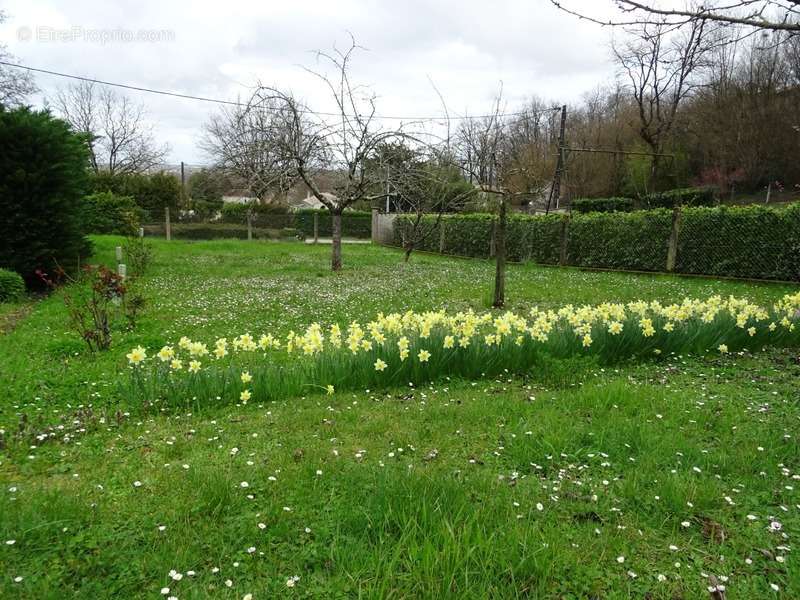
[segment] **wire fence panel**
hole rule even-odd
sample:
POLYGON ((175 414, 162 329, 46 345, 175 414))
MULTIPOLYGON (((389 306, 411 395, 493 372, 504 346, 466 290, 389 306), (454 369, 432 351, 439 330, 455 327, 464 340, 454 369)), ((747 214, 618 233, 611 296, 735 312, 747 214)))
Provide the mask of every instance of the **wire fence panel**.
MULTIPOLYGON (((800 281, 800 203, 781 208, 771 208, 762 206, 664 209, 609 213, 566 214, 542 216, 511 216, 508 222, 506 243, 508 260, 616 270, 663 272, 769 280, 800 281)), ((487 214, 444 215, 437 230, 429 237, 416 243, 415 249, 469 257, 489 258, 494 254, 496 216, 487 214)), ((401 245, 401 239, 413 235, 407 231, 412 221, 401 215, 394 221, 393 245, 401 245)))

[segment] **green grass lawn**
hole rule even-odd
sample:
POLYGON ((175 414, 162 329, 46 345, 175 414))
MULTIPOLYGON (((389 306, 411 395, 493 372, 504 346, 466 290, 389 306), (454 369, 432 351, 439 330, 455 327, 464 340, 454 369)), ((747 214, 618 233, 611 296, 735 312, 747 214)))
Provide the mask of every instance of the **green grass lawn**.
MULTIPOLYGON (((58 293, 31 306, 3 308, 7 333, 0 335, 0 424, 7 444, 0 457, 0 597, 158 598, 164 587, 176 598, 368 597, 539 598, 708 598, 709 574, 725 583, 728 598, 800 597, 800 576, 792 555, 800 529, 798 410, 800 371, 796 351, 770 350, 759 354, 709 358, 675 357, 662 362, 604 368, 573 360, 521 379, 437 382, 423 387, 294 398, 269 404, 202 408, 193 412, 145 412, 120 400, 117 388, 130 346, 158 347, 183 335, 210 338, 262 331, 285 332, 316 320, 325 323, 365 320, 380 311, 488 308, 494 264, 416 254, 407 266, 398 251, 368 246, 345 246, 343 273, 328 272, 329 247, 289 243, 155 242, 155 263, 140 284, 149 303, 135 332, 115 331, 112 350, 93 357, 66 327, 65 309, 58 293), (35 436, 14 436, 24 414, 23 427, 35 436)), ((735 294, 766 304, 797 288, 782 285, 608 273, 512 265, 508 274, 509 308, 523 312, 529 307, 735 294)), ((117 237, 96 238, 96 262, 112 263, 117 237)))

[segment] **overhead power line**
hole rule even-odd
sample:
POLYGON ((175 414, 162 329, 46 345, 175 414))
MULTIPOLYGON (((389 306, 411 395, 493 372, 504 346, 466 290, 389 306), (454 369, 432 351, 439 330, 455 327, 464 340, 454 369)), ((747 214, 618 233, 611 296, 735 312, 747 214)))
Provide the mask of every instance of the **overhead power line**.
MULTIPOLYGON (((127 84, 113 82, 82 76, 64 73, 46 69, 36 68, 0 60, 0 65, 65 78, 141 92, 190 100, 224 105, 239 106, 247 106, 246 103, 168 91, 127 84)), ((449 118, 445 116, 413 116, 373 115, 377 119, 412 121, 451 121, 488 118, 496 117, 498 115, 472 115, 449 118)), ((560 107, 552 107, 547 109, 537 110, 521 111, 513 113, 507 113, 503 116, 521 116, 531 114, 537 114, 560 110, 560 107)), ((335 117, 342 116, 338 113, 315 111, 304 109, 300 113, 335 117)))

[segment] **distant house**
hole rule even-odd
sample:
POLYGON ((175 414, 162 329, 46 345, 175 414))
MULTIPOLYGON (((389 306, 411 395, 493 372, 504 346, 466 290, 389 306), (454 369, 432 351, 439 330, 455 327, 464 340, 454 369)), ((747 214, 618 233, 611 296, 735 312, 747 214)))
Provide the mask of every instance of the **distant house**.
MULTIPOLYGON (((323 209, 327 207, 309 192, 305 198, 291 199, 287 202, 292 210, 315 209, 323 209)), ((338 197, 331 193, 327 192, 322 192, 323 197, 332 202, 338 202, 338 197)))

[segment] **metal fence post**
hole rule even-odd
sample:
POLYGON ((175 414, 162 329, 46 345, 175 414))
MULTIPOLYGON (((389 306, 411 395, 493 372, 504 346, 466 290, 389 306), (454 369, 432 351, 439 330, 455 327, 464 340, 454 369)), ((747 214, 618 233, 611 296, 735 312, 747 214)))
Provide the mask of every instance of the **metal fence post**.
POLYGON ((440 254, 444 254, 445 242, 446 238, 445 231, 446 225, 446 221, 442 219, 440 222, 440 228, 439 251, 440 254))
POLYGON ((319 234, 319 213, 314 211, 313 218, 313 228, 314 244, 318 244, 319 234))
POLYGON ((166 240, 169 241, 171 240, 171 227, 170 214, 170 210, 169 206, 165 206, 165 228, 166 240))
POLYGON ((247 215, 247 239, 248 241, 252 241, 252 216, 251 211, 248 210, 247 215))

